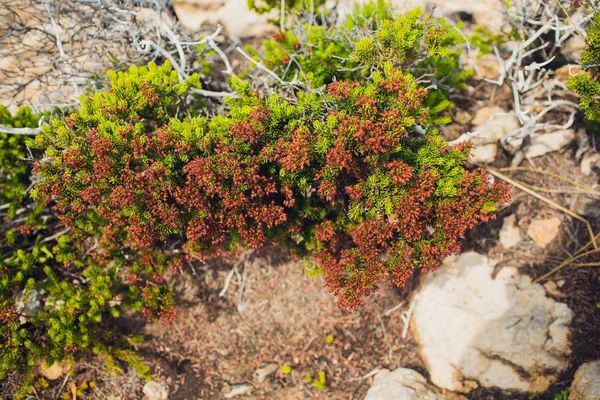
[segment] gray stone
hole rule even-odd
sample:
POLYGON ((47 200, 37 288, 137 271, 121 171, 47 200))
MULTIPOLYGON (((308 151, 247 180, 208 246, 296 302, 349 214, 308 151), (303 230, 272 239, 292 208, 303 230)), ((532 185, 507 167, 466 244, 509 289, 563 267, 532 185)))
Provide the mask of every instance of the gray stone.
POLYGON ((473 126, 474 128, 483 127, 482 132, 478 135, 479 139, 474 139, 473 142, 476 143, 479 141, 494 142, 500 139, 504 136, 516 131, 520 128, 519 122, 515 116, 508 114, 508 112, 500 107, 489 106, 481 108, 477 111, 472 121, 473 126))
POLYGON ((569 394, 569 400, 596 400, 600 399, 600 360, 589 362, 587 362, 581 365, 576 372, 574 379, 570 387, 569 394))
POLYGON ((555 381, 559 372, 568 366, 567 356, 570 352, 569 332, 568 328, 573 312, 565 305, 547 297, 544 288, 538 284, 532 284, 530 278, 519 274, 516 268, 504 267, 492 278, 496 262, 472 251, 446 259, 433 277, 429 277, 418 292, 412 319, 412 328, 419 343, 422 356, 429 370, 432 382, 439 387, 460 392, 469 392, 479 386, 526 392, 543 392, 555 381))
POLYGON ((446 398, 439 389, 429 383, 422 375, 411 369, 403 368, 399 368, 391 372, 384 370, 375 375, 374 383, 365 396, 364 400, 446 400, 446 398))
POLYGON ((275 372, 276 372, 279 367, 277 363, 270 363, 265 366, 258 369, 254 372, 253 376, 257 381, 259 383, 263 383, 267 377, 275 372))
POLYGON ((232 398, 238 396, 251 394, 252 390, 253 390, 253 386, 244 384, 241 384, 237 385, 233 385, 229 386, 228 384, 229 391, 223 395, 226 398, 232 398))
POLYGON ((544 248, 554 240, 559 235, 561 220, 557 217, 553 217, 548 219, 540 218, 533 219, 530 224, 527 231, 528 236, 540 247, 544 248))
POLYGON ((516 224, 516 217, 513 213, 509 216, 505 217, 502 227, 499 234, 499 240, 502 246, 507 249, 511 248, 517 245, 521 240, 521 233, 519 228, 516 224))
POLYGON ((165 383, 161 382, 152 381, 145 384, 143 388, 143 392, 146 400, 168 400, 169 388, 165 383))
POLYGON ((487 164, 491 163, 494 161, 497 154, 497 143, 490 143, 488 144, 479 144, 474 146, 471 151, 470 157, 470 161, 475 164, 480 164, 478 163, 487 164))
POLYGON ((575 130, 571 129, 565 129, 552 132, 553 133, 539 134, 534 133, 530 135, 530 143, 526 150, 526 156, 530 158, 541 156, 550 152, 557 151, 567 146, 575 140, 576 136, 575 130))
POLYGON ((590 176, 595 168, 600 168, 600 154, 596 153, 589 152, 584 155, 580 166, 582 173, 586 175, 586 176, 590 176))

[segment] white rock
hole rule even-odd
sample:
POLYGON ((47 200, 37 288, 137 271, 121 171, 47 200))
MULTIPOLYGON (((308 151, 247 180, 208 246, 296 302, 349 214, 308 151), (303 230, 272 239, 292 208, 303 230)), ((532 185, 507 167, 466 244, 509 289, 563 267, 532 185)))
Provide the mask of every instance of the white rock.
POLYGON ((152 381, 145 384, 143 388, 143 392, 145 396, 146 400, 168 400, 169 388, 165 383, 161 382, 152 381))
POLYGON ((504 219, 502 227, 499 234, 499 239, 502 246, 507 249, 511 248, 517 245, 521 240, 521 233, 519 228, 516 224, 516 216, 513 214, 504 219))
POLYGON ((588 152, 584 155, 580 166, 582 173, 589 177, 593 171, 593 167, 600 167, 600 154, 588 152))
POLYGON ((506 151, 512 155, 514 155, 521 150, 523 143, 524 139, 521 137, 510 136, 506 136, 502 138, 501 138, 500 142, 502 146, 506 151))
POLYGON ((557 151, 569 145, 576 137, 576 132, 572 129, 567 129, 563 130, 559 130, 551 133, 543 134, 530 134, 531 142, 526 151, 526 156, 530 158, 541 156, 550 152, 557 151))
POLYGON ((65 362, 60 363, 55 361, 52 365, 48 366, 46 364, 46 359, 39 359, 37 363, 38 365, 38 371, 41 375, 50 380, 55 380, 62 376, 64 373, 70 369, 69 365, 65 362))
POLYGON ((581 365, 577 370, 569 391, 569 400, 596 400, 600 399, 600 360, 595 360, 597 361, 588 362, 581 365))
POLYGON ((474 143, 478 143, 478 141, 494 142, 506 135, 518 130, 520 127, 519 123, 516 117, 512 115, 508 115, 507 111, 499 107, 483 107, 477 111, 472 122, 474 129, 483 126, 483 128, 478 135, 480 137, 473 140, 474 143))
POLYGON ((503 267, 492 280, 495 263, 484 256, 473 252, 447 258, 434 277, 429 277, 420 290, 414 308, 412 326, 420 346, 421 353, 430 373, 432 382, 437 386, 455 391, 468 392, 479 386, 500 388, 506 390, 533 392, 543 392, 556 378, 558 373, 569 365, 566 356, 570 351, 568 324, 572 317, 572 311, 565 305, 547 297, 541 285, 531 283, 530 278, 519 274, 516 268, 503 267))
POLYGON ((399 368, 391 372, 384 370, 375 375, 374 383, 365 396, 364 400, 446 400, 439 389, 432 385, 431 386, 422 375, 411 369, 403 368, 399 368))
POLYGON ((237 396, 251 394, 253 387, 250 385, 240 384, 242 385, 236 385, 230 386, 230 391, 223 396, 226 398, 232 398, 237 396))
POLYGON ((544 287, 548 294, 552 295, 553 296, 560 297, 564 296, 564 294, 558 290, 558 287, 555 281, 547 281, 544 285, 544 287))
POLYGON ((538 245, 543 248, 553 241, 558 234, 561 222, 557 216, 552 218, 548 219, 535 218, 530 224, 527 231, 528 236, 538 245))
POLYGON ((265 381, 266 377, 278 370, 278 366, 279 367, 277 363, 272 363, 256 370, 255 371, 253 375, 256 380, 260 383, 262 383, 265 381))
POLYGON ((475 145, 472 149, 470 155, 470 161, 473 163, 483 163, 487 164, 492 163, 495 159, 497 152, 497 143, 490 143, 488 144, 483 144, 475 145))
POLYGON ((265 14, 259 14, 248 9, 247 0, 174 0, 173 7, 179 20, 184 27, 191 30, 195 30, 199 29, 201 25, 206 23, 215 24, 219 23, 224 26, 225 30, 228 34, 240 37, 249 36, 257 36, 277 31, 277 27, 267 22, 267 18, 272 18, 277 15, 275 11, 265 14))
POLYGON ((520 126, 517 119, 513 115, 508 115, 507 111, 499 107, 483 107, 476 112, 475 116, 471 122, 473 126, 472 131, 478 130, 477 136, 471 140, 474 146, 471 152, 471 162, 476 163, 490 163, 494 161, 497 154, 497 144, 499 140, 518 130, 520 126))

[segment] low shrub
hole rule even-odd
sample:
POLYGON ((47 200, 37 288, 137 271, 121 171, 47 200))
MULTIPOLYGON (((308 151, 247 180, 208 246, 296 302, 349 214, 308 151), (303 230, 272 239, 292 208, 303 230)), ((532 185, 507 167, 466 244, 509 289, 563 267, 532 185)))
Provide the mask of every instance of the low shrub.
POLYGON ((299 253, 313 255, 324 271, 328 286, 338 295, 340 306, 352 310, 387 277, 400 286, 416 267, 432 271, 445 257, 460 250, 459 242, 468 228, 492 215, 497 203, 505 200, 506 188, 498 184, 488 191, 488 180, 481 171, 471 173, 464 168, 470 150, 468 145, 449 147, 433 129, 420 132, 414 127, 428 117, 423 103, 428 91, 418 85, 410 74, 393 69, 390 63, 381 71, 374 71, 369 82, 340 81, 329 84, 325 96, 300 92, 293 103, 274 95, 263 97, 241 80, 233 84, 241 98, 229 101, 230 116, 175 118, 189 88, 198 84, 194 79, 178 85, 176 73, 166 64, 159 68, 151 64, 148 68, 132 68, 126 73, 111 74, 111 89, 86 99, 78 113, 45 128, 34 144, 45 149, 50 162, 37 164, 36 171, 45 179, 35 187, 35 195, 55 199, 63 224, 99 236, 101 252, 94 253, 96 261, 128 266, 127 282, 144 297, 157 296, 157 306, 140 310, 152 317, 171 318, 171 302, 161 300, 162 269, 164 265, 180 266, 185 256, 191 259, 217 256, 223 251, 244 247, 259 248, 272 242, 294 247, 299 253))
MULTIPOLYGON (((0 287, 0 379, 17 370, 26 377, 21 395, 27 392, 36 362, 72 361, 91 349, 105 358, 110 370, 117 370, 123 360, 147 376, 148 369, 129 347, 139 339, 118 333, 116 323, 124 314, 139 313, 150 321, 171 322, 177 314, 168 279, 168 270, 181 271, 185 264, 248 248, 277 244, 314 263, 324 274, 326 284, 345 310, 354 310, 384 281, 402 286, 415 270, 433 271, 446 256, 458 252, 466 230, 493 217, 497 206, 508 200, 508 187, 499 183, 491 184, 482 170, 470 171, 465 166, 471 149, 466 143, 450 147, 435 130, 436 114, 451 106, 445 91, 432 87, 421 73, 436 75, 456 62, 443 29, 419 21, 419 9, 397 19, 379 2, 357 9, 347 31, 356 36, 323 44, 345 52, 353 67, 324 50, 323 56, 294 55, 307 79, 292 88, 274 86, 263 92, 252 86, 248 71, 229 81, 234 93, 218 111, 198 108, 196 89, 201 86, 197 74, 182 82, 168 63, 108 73, 110 89, 82 97, 80 108, 65 118, 53 118, 28 145, 42 157, 32 170, 36 181, 24 211, 4 216, 0 287), (363 26, 365 13, 380 13, 382 24, 363 26), (370 34, 357 41, 360 28, 370 34)), ((22 174, 0 182, 6 201, 25 199, 31 167, 27 163, 22 174)), ((27 151, 23 138, 6 137, 11 146, 1 161, 18 167, 27 151)), ((281 34, 266 51, 267 60, 295 38, 289 33, 281 34)), ((269 65, 285 79, 282 62, 269 65)), ((306 42, 291 47, 300 52, 312 45, 306 42)), ((38 118, 31 115, 25 123, 34 127, 38 118)), ((320 35, 315 25, 304 34, 320 35)), ((458 71, 455 83, 465 77, 458 71)))

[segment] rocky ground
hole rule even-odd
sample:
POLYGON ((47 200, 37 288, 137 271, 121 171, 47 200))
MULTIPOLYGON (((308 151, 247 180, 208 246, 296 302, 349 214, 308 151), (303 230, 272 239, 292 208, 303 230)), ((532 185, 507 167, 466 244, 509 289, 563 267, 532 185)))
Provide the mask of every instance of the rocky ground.
MULTIPOLYGON (((354 314, 341 311, 319 277, 309 277, 302 262, 277 249, 266 249, 245 260, 226 258, 174 278, 180 315, 173 325, 148 324, 133 319, 121 329, 146 336, 138 351, 151 366, 155 382, 147 385, 128 369, 118 376, 102 374, 103 364, 91 358, 73 366, 69 375, 62 370, 42 372, 53 381, 37 398, 56 398, 68 391, 69 383, 96 382, 85 390, 85 399, 168 399, 176 400, 236 398, 245 399, 471 399, 475 400, 552 399, 570 386, 571 399, 599 399, 600 329, 600 270, 586 221, 594 232, 600 232, 597 138, 587 133, 579 119, 566 129, 541 130, 516 144, 508 137, 522 125, 515 113, 511 87, 490 82, 499 78, 503 69, 495 56, 465 59, 465 63, 476 63, 480 72, 469 81, 466 93, 457 97, 453 123, 442 130, 449 142, 481 128, 472 162, 494 172, 496 179, 509 179, 513 184, 513 201, 499 212, 496 221, 475 228, 465 241, 464 254, 448 259, 434 276, 416 276, 405 288, 384 287, 354 314)), ((222 22, 232 35, 240 37, 266 35, 272 30, 263 17, 246 17, 244 1, 175 0, 174 11, 187 29, 198 29, 203 22, 222 22)), ((440 2, 437 12, 496 30, 502 21, 497 1, 477 2, 440 2)), ((564 87, 570 62, 575 62, 584 44, 576 38, 563 47, 563 64, 555 67, 548 81, 551 88, 564 87)), ((562 125, 568 118, 568 110, 552 113, 553 123, 562 125)), ((426 4, 417 0, 394 3, 400 8, 426 4)), ((11 389, 11 381, 3 383, 6 393, 11 389)))

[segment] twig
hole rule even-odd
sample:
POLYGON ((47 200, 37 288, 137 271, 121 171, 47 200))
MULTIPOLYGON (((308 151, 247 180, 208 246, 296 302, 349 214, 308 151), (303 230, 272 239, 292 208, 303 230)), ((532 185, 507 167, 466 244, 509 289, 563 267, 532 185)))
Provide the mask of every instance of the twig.
POLYGON ((250 253, 247 253, 246 257, 245 257, 243 273, 242 274, 242 278, 238 292, 238 305, 237 303, 238 312, 243 312, 243 294, 247 280, 248 262, 249 264, 250 253))
POLYGON ((51 6, 52 0, 45 0, 45 7, 46 9, 53 28, 56 40, 56 45, 59 51, 59 53, 65 64, 66 71, 69 75, 69 79, 73 87, 75 93, 79 96, 80 95, 80 91, 78 86, 74 79, 75 77, 73 71, 69 62, 69 58, 65 52, 63 48, 58 27, 52 15, 51 6))
POLYGON ((402 316, 401 314, 401 318, 404 323, 404 324, 401 335, 402 338, 405 339, 407 335, 410 321, 414 308, 416 304, 416 301, 418 297, 418 293, 416 293, 413 297, 410 304, 409 308, 402 316))
POLYGON ((600 196, 600 191, 594 189, 586 185, 581 184, 575 181, 557 174, 551 172, 536 168, 520 167, 510 167, 506 168, 499 168, 498 171, 516 171, 533 172, 545 175, 561 180, 595 195, 600 196))
POLYGON ((201 89, 192 89, 192 92, 197 93, 203 96, 208 97, 224 97, 239 98, 239 94, 232 92, 222 92, 224 91, 218 92, 201 89))
POLYGON ((59 398, 70 376, 67 372, 63 381, 55 398, 59 398))
POLYGON ((276 74, 271 70, 269 69, 260 61, 255 60, 242 49, 241 47, 237 46, 236 51, 243 55, 246 59, 271 76, 278 81, 281 85, 286 86, 291 86, 299 84, 295 78, 293 82, 287 82, 283 80, 276 74))
POLYGON ((598 252, 597 248, 596 250, 592 250, 576 255, 569 257, 556 267, 550 271, 536 279, 531 282, 535 284, 547 278, 561 269, 573 262, 579 259, 584 257, 598 252))
POLYGON ((492 175, 505 181, 529 194, 538 199, 543 201, 552 207, 557 209, 569 215, 574 218, 579 220, 585 223, 587 227, 588 231, 590 235, 591 241, 596 251, 599 251, 598 246, 595 239, 595 236, 590 223, 584 218, 555 202, 547 198, 528 188, 519 182, 510 178, 503 174, 495 170, 490 168, 486 168, 486 171, 492 175))
POLYGON ((372 376, 373 376, 382 371, 382 369, 380 369, 379 367, 374 369, 368 373, 360 377, 354 378, 349 378, 345 380, 347 381, 361 381, 367 379, 372 376))
POLYGON ((281 0, 280 9, 280 28, 282 32, 285 32, 285 0, 281 0))
POLYGON ((51 236, 47 237, 42 240, 41 240, 39 244, 41 244, 49 242, 69 232, 70 232, 71 228, 67 228, 51 236))
POLYGON ((391 313, 400 308, 405 304, 405 301, 402 301, 395 306, 385 311, 384 314, 386 316, 390 316, 391 314, 391 313))
POLYGON ((11 128, 0 124, 0 133, 14 134, 21 135, 37 135, 42 133, 41 129, 39 128, 11 128))

